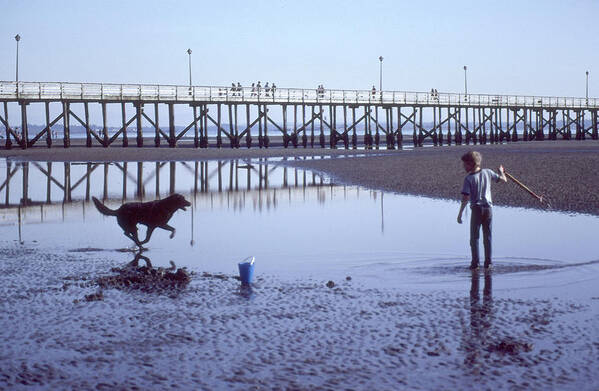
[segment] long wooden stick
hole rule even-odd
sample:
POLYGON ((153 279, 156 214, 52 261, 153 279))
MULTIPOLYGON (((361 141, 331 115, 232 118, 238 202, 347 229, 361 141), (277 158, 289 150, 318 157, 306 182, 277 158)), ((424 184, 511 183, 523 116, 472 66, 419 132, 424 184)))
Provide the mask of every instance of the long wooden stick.
POLYGON ((508 172, 504 171, 505 175, 519 186, 526 191, 532 196, 538 200, 542 203, 544 202, 543 197, 538 195, 517 179, 510 174, 508 172))

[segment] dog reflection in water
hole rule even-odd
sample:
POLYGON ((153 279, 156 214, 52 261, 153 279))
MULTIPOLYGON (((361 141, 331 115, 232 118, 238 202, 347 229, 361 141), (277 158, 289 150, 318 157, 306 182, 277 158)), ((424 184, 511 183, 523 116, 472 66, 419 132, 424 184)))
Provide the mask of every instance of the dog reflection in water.
POLYGON ((117 221, 127 237, 134 241, 136 245, 140 247, 149 241, 153 231, 157 228, 161 228, 171 232, 170 238, 173 238, 175 234, 175 228, 171 227, 168 222, 174 213, 180 209, 184 210, 191 205, 181 194, 174 194, 164 199, 147 202, 134 202, 126 203, 114 210, 107 207, 100 201, 96 197, 92 197, 94 203, 99 212, 105 215, 117 217, 117 221), (143 241, 138 238, 138 224, 146 225, 147 229, 146 237, 143 241))
MULTIPOLYGON (((139 261, 141 260, 145 262, 145 266, 149 269, 153 269, 153 267, 150 258, 143 255, 143 253, 144 249, 140 249, 135 252, 135 255, 133 260, 129 262, 128 266, 135 268, 139 267, 139 261)), ((172 272, 178 271, 175 264, 171 259, 169 262, 171 266, 163 270, 167 271, 172 272)))

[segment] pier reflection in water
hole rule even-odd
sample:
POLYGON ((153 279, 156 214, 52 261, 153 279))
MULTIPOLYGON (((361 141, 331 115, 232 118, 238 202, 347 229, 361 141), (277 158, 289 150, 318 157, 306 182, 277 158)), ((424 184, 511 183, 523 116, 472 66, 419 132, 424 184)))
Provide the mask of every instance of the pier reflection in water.
MULTIPOLYGON (((7 173, 3 179, 0 175, 0 223, 6 232, 12 226, 18 226, 18 241, 62 243, 71 248, 79 246, 96 248, 101 245, 99 241, 120 232, 116 222, 100 216, 91 202, 92 196, 102 199, 107 206, 115 209, 124 202, 154 200, 176 192, 184 195, 193 204, 190 217, 189 212, 178 212, 174 218, 182 222, 177 223, 178 237, 187 236, 191 245, 196 244, 205 226, 198 228, 195 222, 198 213, 222 209, 238 212, 249 210, 260 213, 275 210, 280 202, 324 204, 328 198, 333 199, 333 184, 321 175, 286 166, 284 160, 275 161, 263 159, 245 160, 175 162, 13 162, 9 160, 0 161, 0 173, 7 173), (51 225, 66 223, 74 225, 76 233, 86 232, 90 234, 80 237, 70 228, 51 225)), ((231 228, 223 224, 218 226, 211 225, 209 229, 218 236, 227 237, 233 235, 231 228)), ((154 248, 156 244, 168 247, 169 243, 153 239, 149 246, 154 248)), ((111 245, 131 245, 120 238, 111 245)), ((343 195, 347 197, 348 188, 343 186, 343 195)), ((354 187, 351 191, 358 195, 361 191, 354 187)), ((267 241, 268 231, 260 235, 267 241)), ((376 201, 376 192, 369 192, 376 201)), ((9 234, 3 238, 15 237, 9 234)))
POLYGON ((324 185, 325 181, 321 175, 283 166, 278 162, 258 159, 254 161, 231 160, 227 161, 163 162, 111 162, 99 163, 43 162, 21 162, 17 163, 7 160, 0 163, 0 169, 6 173, 5 180, 0 175, 0 208, 8 208, 78 201, 82 200, 89 201, 93 195, 104 200, 124 201, 153 199, 176 192, 184 194, 262 190, 273 190, 279 188, 304 188, 324 185))
MULTIPOLYGON (((465 271, 469 252, 467 224, 455 224, 458 202, 384 193, 348 186, 337 186, 327 178, 312 172, 286 166, 282 160, 244 161, 80 163, 13 162, 0 160, 0 235, 5 245, 15 242, 65 253, 75 251, 125 262, 131 261, 130 255, 115 250, 131 246, 131 241, 123 235, 114 218, 101 216, 89 200, 95 196, 114 209, 124 202, 162 198, 173 192, 181 193, 193 204, 191 209, 176 212, 169 224, 178 230, 173 240, 163 229, 155 232, 145 254, 155 266, 169 266, 169 261, 201 271, 236 274, 237 262, 252 254, 257 258, 257 273, 291 277, 328 279, 360 276, 379 285, 406 286, 418 284, 420 288, 460 287, 470 277, 465 271)), ((510 275, 509 283, 501 282, 504 289, 564 284, 564 273, 568 273, 567 281, 597 281, 595 232, 599 231, 599 220, 596 216, 575 215, 496 207, 494 213, 494 251, 496 262, 495 275, 510 275)))

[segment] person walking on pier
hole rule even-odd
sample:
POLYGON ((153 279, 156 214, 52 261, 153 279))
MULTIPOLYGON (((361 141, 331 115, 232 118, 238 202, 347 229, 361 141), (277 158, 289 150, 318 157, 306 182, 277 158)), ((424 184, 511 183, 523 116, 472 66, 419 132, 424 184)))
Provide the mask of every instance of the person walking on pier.
POLYGON ((482 158, 481 153, 474 151, 470 151, 461 157, 465 171, 468 173, 464 180, 462 188, 462 199, 457 219, 458 224, 462 224, 462 214, 468 202, 470 202, 471 212, 470 235, 470 246, 472 255, 470 269, 475 271, 479 266, 479 244, 478 246, 481 225, 482 226, 484 251, 485 256, 484 265, 485 269, 491 268, 492 209, 491 181, 500 182, 508 182, 502 165, 498 167, 499 174, 490 169, 481 169, 482 158))
POLYGON ((317 92, 318 98, 323 98, 325 90, 323 85, 322 84, 317 86, 317 92))

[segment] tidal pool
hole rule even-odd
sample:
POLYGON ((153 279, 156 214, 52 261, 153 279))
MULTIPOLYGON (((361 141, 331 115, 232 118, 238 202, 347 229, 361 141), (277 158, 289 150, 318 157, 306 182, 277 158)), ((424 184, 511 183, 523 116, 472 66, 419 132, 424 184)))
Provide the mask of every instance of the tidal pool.
MULTIPOLYGON (((461 289, 471 275, 466 269, 469 259, 468 224, 456 224, 458 202, 378 192, 354 186, 336 185, 321 175, 285 166, 285 160, 178 162, 78 163, 14 162, 3 160, 0 164, 0 172, 7 175, 0 182, 0 235, 5 240, 20 241, 23 245, 69 252, 103 252, 125 261, 128 254, 112 250, 132 248, 132 242, 123 235, 114 218, 100 215, 89 199, 94 195, 114 209, 125 201, 150 200, 176 192, 183 194, 193 205, 186 211, 177 211, 170 224, 178 230, 173 240, 165 230, 156 230, 145 254, 154 265, 163 266, 172 261, 193 270, 237 274, 237 262, 250 255, 256 256, 256 272, 288 279, 340 280, 348 276, 368 286, 386 286, 414 290, 461 289)), ((523 289, 555 294, 588 296, 597 293, 598 265, 596 234, 599 230, 599 217, 515 208, 494 207, 494 252, 496 291, 523 289)))

